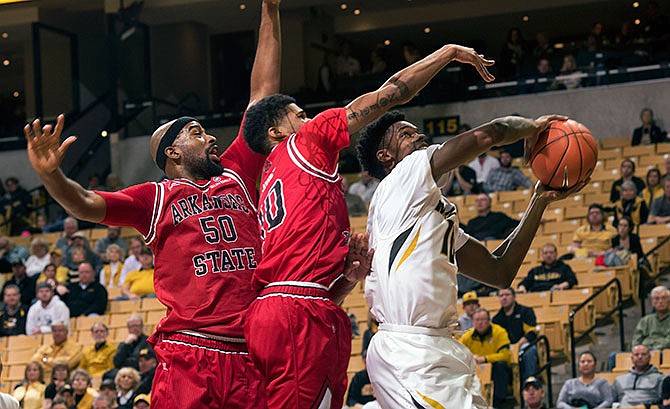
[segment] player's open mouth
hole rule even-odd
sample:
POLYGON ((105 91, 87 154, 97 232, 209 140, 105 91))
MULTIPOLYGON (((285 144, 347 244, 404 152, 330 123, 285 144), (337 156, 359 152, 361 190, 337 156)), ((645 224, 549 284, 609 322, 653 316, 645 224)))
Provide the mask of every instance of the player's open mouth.
POLYGON ((214 145, 209 149, 208 154, 211 160, 216 161, 220 160, 219 159, 218 154, 218 149, 217 145, 214 145))

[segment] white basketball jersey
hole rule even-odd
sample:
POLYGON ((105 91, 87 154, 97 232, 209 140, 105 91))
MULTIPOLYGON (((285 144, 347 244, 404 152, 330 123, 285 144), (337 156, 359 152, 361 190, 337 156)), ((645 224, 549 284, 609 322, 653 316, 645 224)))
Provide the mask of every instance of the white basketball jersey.
POLYGON ((429 162, 438 145, 434 145, 426 149, 416 151, 403 159, 379 185, 371 201, 367 229, 370 235, 371 245, 375 250, 371 273, 366 280, 365 297, 373 315, 380 323, 438 328, 444 328, 457 325, 457 268, 455 252, 465 244, 470 237, 459 228, 456 207, 444 198, 434 180, 429 162))

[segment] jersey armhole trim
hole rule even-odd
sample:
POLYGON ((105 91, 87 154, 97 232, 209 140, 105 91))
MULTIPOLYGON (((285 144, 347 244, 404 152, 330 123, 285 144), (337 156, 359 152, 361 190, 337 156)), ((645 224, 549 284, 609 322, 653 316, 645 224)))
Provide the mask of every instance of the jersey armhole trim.
POLYGON ((318 168, 309 162, 299 151, 295 143, 296 134, 292 134, 289 138, 287 145, 287 150, 291 159, 295 165, 305 172, 311 175, 322 179, 328 182, 333 183, 337 182, 339 179, 338 169, 340 165, 336 165, 334 173, 330 174, 318 168))
POLYGON ((224 169, 222 176, 228 176, 232 179, 236 181, 241 187, 245 195, 248 202, 252 208, 255 213, 257 213, 257 209, 255 204, 251 198, 250 194, 246 186, 241 177, 237 173, 232 170, 228 169, 224 169))
POLYGON ((164 187, 162 183, 154 183, 156 190, 152 212, 151 224, 150 224, 148 233, 144 238, 146 245, 150 244, 156 237, 157 225, 161 215, 163 207, 164 199, 164 187))

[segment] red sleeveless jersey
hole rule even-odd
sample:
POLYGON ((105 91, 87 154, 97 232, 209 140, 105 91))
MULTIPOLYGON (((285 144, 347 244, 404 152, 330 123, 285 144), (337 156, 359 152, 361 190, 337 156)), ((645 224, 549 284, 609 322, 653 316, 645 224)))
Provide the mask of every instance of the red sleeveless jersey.
POLYGON ((345 108, 326 110, 302 126, 300 130, 275 147, 267 159, 262 173, 259 206, 259 219, 263 244, 263 257, 254 274, 254 287, 263 287, 269 283, 291 281, 316 283, 328 288, 342 272, 346 255, 348 251, 349 225, 348 215, 337 167, 340 150, 349 145, 350 138, 345 108))
POLYGON ((247 308, 256 295, 251 286, 252 273, 260 261, 260 242, 256 206, 256 180, 265 158, 251 151, 240 134, 220 158, 225 170, 222 175, 203 181, 180 179, 135 185, 117 192, 98 192, 107 202, 107 213, 103 224, 136 227, 155 254, 154 284, 157 298, 167 307, 167 314, 157 326, 156 331, 171 332, 182 330, 193 330, 220 336, 243 338, 243 319, 247 308))

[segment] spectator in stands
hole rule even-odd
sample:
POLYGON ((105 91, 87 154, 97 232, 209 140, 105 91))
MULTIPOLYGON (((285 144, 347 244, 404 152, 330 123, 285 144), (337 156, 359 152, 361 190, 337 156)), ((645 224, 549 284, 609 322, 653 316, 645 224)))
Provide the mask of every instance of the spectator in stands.
POLYGON ((367 350, 369 346, 371 340, 373 336, 377 333, 379 324, 373 317, 371 313, 368 312, 367 324, 368 324, 366 329, 363 334, 361 354, 367 354, 367 350))
POLYGON ((477 216, 469 221, 466 227, 464 228, 465 232, 479 240, 491 240, 502 239, 508 236, 511 231, 517 226, 518 222, 503 213, 491 211, 491 198, 485 194, 478 194, 476 201, 477 216))
POLYGON ((101 284, 107 288, 121 287, 123 283, 121 281, 123 266, 123 251, 117 244, 112 244, 107 247, 106 256, 107 262, 100 271, 99 278, 101 284))
POLYGON ((570 266, 558 259, 557 248, 554 243, 547 243, 542 248, 542 264, 530 270, 527 275, 520 283, 517 289, 519 293, 533 292, 552 291, 572 288, 577 282, 576 276, 570 266))
POLYGON ((28 248, 24 246, 18 246, 11 240, 7 237, 3 236, 0 239, 0 273, 12 272, 12 268, 11 264, 15 261, 20 260, 26 260, 30 256, 28 248))
POLYGON ((664 286, 658 286, 651 290, 651 300, 652 306, 655 312, 640 319, 635 329, 632 340, 632 345, 642 345, 651 349, 660 350, 670 348, 670 290, 664 286))
POLYGON ((102 390, 99 395, 94 398, 92 404, 92 409, 112 409, 116 408, 115 403, 116 403, 114 398, 110 398, 109 396, 102 394, 102 390))
POLYGON ((557 402, 557 409, 594 408, 608 408, 612 407, 613 399, 612 387, 606 379, 595 376, 596 360, 595 356, 590 352, 587 351, 580 354, 578 360, 578 366, 580 377, 569 379, 562 386, 557 402))
POLYGON ((148 394, 151 392, 151 388, 155 374, 157 364, 157 360, 154 351, 150 348, 145 348, 140 351, 138 358, 140 381, 135 391, 137 395, 143 393, 148 394))
MULTIPOLYGON (((54 399, 52 404, 51 409, 70 409, 69 400, 63 397, 60 396, 54 399)), ((67 385, 70 389, 69 395, 71 400, 71 386, 67 385)))
MULTIPOLYGON (((62 264, 63 260, 62 252, 59 248, 55 248, 50 251, 51 263, 56 266, 56 273, 55 277, 58 283, 67 283, 69 269, 62 264)), ((37 281, 39 282, 42 277, 37 281)))
POLYGON ((150 407, 150 396, 146 394, 138 394, 133 400, 133 409, 149 409, 150 407))
POLYGON ((638 256, 638 263, 644 260, 644 253, 642 249, 640 239, 638 235, 632 232, 634 225, 631 219, 627 216, 624 216, 619 219, 617 227, 617 235, 612 238, 612 250, 626 250, 638 256))
POLYGON ((82 315, 89 316, 95 316, 104 315, 106 310, 108 297, 106 289, 99 282, 95 281, 95 273, 91 264, 87 262, 84 262, 79 265, 79 282, 69 284, 67 288, 67 292, 64 299, 70 309, 70 313, 72 317, 77 317, 82 315))
MULTIPOLYGON (((43 271, 37 279, 37 283, 38 285, 42 283, 48 283, 55 291, 59 288, 59 283, 56 277, 57 275, 57 267, 53 264, 50 263, 45 267, 43 271)), ((62 282, 67 282, 67 276, 66 274, 62 282)))
POLYGON ((133 396, 135 395, 135 391, 140 381, 140 375, 136 368, 129 367, 124 367, 119 369, 119 370, 115 377, 115 382, 117 390, 117 401, 119 409, 128 409, 132 408, 133 396))
POLYGON ((537 61, 544 59, 548 62, 550 57, 554 55, 554 49, 547 36, 545 32, 538 32, 536 35, 536 45, 533 50, 533 55, 537 61))
POLYGON ((360 62, 356 58, 351 55, 351 44, 348 42, 343 42, 340 46, 340 52, 336 60, 336 75, 339 77, 351 77, 361 74, 361 69, 360 62))
POLYGON ((478 299, 477 293, 473 291, 463 294, 462 299, 462 304, 464 312, 458 319, 459 325, 459 329, 462 331, 466 331, 474 326, 473 321, 473 316, 474 312, 481 308, 478 299))
POLYGON ((648 209, 643 199, 637 195, 638 192, 635 183, 631 181, 624 181, 621 186, 621 198, 614 203, 615 217, 615 221, 614 225, 616 226, 617 222, 621 217, 626 216, 630 217, 634 225, 637 225, 645 223, 648 217, 648 209))
POLYGON ((106 187, 101 184, 101 180, 100 176, 96 173, 93 174, 88 177, 88 183, 86 189, 91 190, 102 190, 104 191, 106 187))
POLYGON ((18 179, 12 176, 5 179, 6 192, 2 199, 0 199, 0 207, 10 206, 10 214, 9 219, 11 223, 11 228, 10 232, 12 236, 19 235, 29 224, 27 219, 32 209, 32 197, 28 191, 21 186, 18 179))
POLYGON ((68 383, 70 378, 70 369, 67 363, 63 361, 59 361, 54 363, 52 371, 51 382, 46 386, 45 393, 45 408, 51 407, 52 402, 55 398, 59 389, 68 383))
POLYGON ((620 172, 621 178, 614 181, 611 188, 610 197, 610 202, 614 203, 620 199, 621 191, 621 187, 624 182, 629 181, 633 182, 635 184, 637 192, 641 192, 645 187, 645 184, 643 180, 639 178, 634 175, 636 166, 634 162, 630 159, 625 159, 621 164, 620 172))
POLYGON ((129 240, 129 250, 128 257, 124 261, 123 268, 121 274, 120 281, 121 285, 125 280, 125 278, 129 272, 141 269, 141 264, 139 258, 140 252, 144 246, 144 244, 138 237, 134 237, 129 240))
POLYGON ((55 244, 55 247, 61 250, 62 254, 67 254, 71 245, 73 244, 72 236, 78 231, 78 222, 76 218, 70 217, 66 217, 63 222, 63 226, 64 236, 58 239, 55 244))
POLYGON ((50 263, 49 244, 44 238, 37 238, 32 240, 30 248, 31 256, 28 257, 25 263, 27 275, 31 277, 38 275, 43 271, 46 265, 50 263))
POLYGON ((655 123, 653 115, 653 110, 649 108, 643 108, 640 114, 640 118, 642 122, 642 125, 634 130, 631 143, 632 146, 642 145, 646 145, 665 142, 667 141, 667 133, 661 130, 655 123))
POLYGON ((79 231, 73 234, 71 238, 71 244, 65 256, 64 263, 66 267, 70 268, 71 271, 77 269, 80 262, 87 261, 91 263, 97 271, 101 266, 101 262, 100 258, 91 248, 84 232, 79 231), (75 260, 74 253, 80 250, 84 252, 83 256, 75 260))
POLYGON ((647 221, 650 224, 662 224, 670 222, 670 176, 663 177, 663 187, 664 195, 654 200, 653 200, 647 221))
POLYGON ((70 312, 67 306, 58 296, 54 296, 54 290, 47 282, 37 285, 37 300, 29 309, 27 314, 26 329, 26 334, 30 335, 37 334, 43 334, 50 333, 54 322, 65 322, 69 320, 70 316, 70 312))
POLYGON ((507 150, 501 150, 499 159, 500 163, 500 167, 492 169, 488 175, 483 189, 487 192, 508 191, 515 190, 519 187, 523 187, 528 188, 532 187, 532 183, 516 166, 512 166, 512 156, 507 150))
POLYGON ((563 56, 563 64, 559 72, 559 76, 550 87, 550 89, 572 89, 580 87, 582 79, 583 73, 579 71, 575 57, 571 54, 563 56))
POLYGON ((492 363, 492 378, 494 383, 493 404, 494 408, 500 408, 507 395, 507 388, 512 379, 512 374, 510 366, 510 342, 508 334, 506 330, 498 325, 491 323, 489 312, 484 309, 478 309, 473 315, 473 320, 474 326, 463 334, 460 341, 470 349, 477 364, 488 363, 492 363))
POLYGON ((363 201, 360 196, 350 193, 350 188, 348 180, 344 176, 341 181, 344 196, 349 216, 354 217, 362 216, 367 214, 367 209, 366 205, 363 201))
POLYGON ((32 357, 32 360, 40 362, 44 370, 46 380, 50 378, 55 363, 59 361, 66 362, 71 370, 77 367, 82 357, 82 346, 68 337, 69 321, 56 321, 51 325, 52 343, 41 346, 32 357))
POLYGON ((468 166, 475 171, 477 183, 478 183, 482 186, 486 181, 491 170, 499 167, 500 165, 499 161, 494 157, 487 153, 483 153, 469 163, 468 166))
POLYGON ((79 409, 91 409, 93 401, 95 397, 94 390, 90 389, 91 383, 91 377, 88 372, 82 369, 76 369, 71 376, 71 382, 74 393, 74 398, 76 405, 74 408, 79 409))
POLYGON ((64 384, 58 391, 55 399, 52 406, 55 407, 59 402, 64 401, 66 405, 65 405, 67 409, 72 409, 76 404, 74 400, 74 391, 72 386, 68 383, 64 384))
POLYGON ((589 206, 587 217, 587 224, 579 227, 576 231, 569 249, 572 253, 579 254, 583 253, 589 257, 596 257, 602 254, 611 247, 611 240, 617 233, 615 228, 605 223, 604 210, 602 205, 594 203, 589 206))
POLYGON ((442 178, 438 181, 441 191, 444 196, 450 197, 462 195, 466 195, 479 192, 475 171, 471 168, 465 165, 462 165, 457 168, 453 169, 442 176, 442 178))
POLYGON ((122 182, 116 174, 110 173, 107 177, 105 183, 106 190, 112 192, 116 191, 121 190, 124 186, 122 182))
POLYGON ((654 199, 664 196, 663 195, 663 187, 661 183, 661 176, 659 168, 653 168, 648 170, 646 177, 646 187, 642 190, 641 195, 649 210, 654 199))
POLYGON ((10 284, 5 287, 3 291, 3 304, 0 310, 1 313, 0 318, 0 336, 8 336, 21 335, 26 333, 26 318, 27 314, 26 307, 21 303, 20 292, 19 288, 15 284, 10 284))
POLYGON ((668 43, 670 40, 670 31, 668 27, 670 26, 670 20, 667 16, 662 14, 660 7, 657 1, 653 1, 653 0, 648 3, 647 12, 647 17, 642 25, 645 39, 651 46, 651 51, 655 61, 667 60, 668 43))
POLYGON ((372 74, 383 73, 387 71, 387 63, 385 59, 385 48, 383 44, 377 44, 373 50, 371 51, 370 58, 371 67, 370 72, 372 74))
POLYGON ((362 171, 360 174, 360 179, 356 182, 351 185, 349 190, 351 194, 359 195, 363 201, 367 205, 369 205, 373 195, 379 184, 379 182, 375 179, 366 171, 362 171))
POLYGON ((488 296, 497 293, 497 289, 486 285, 479 282, 475 280, 468 278, 461 274, 457 274, 457 279, 458 295, 462 297, 465 293, 470 292, 474 292, 480 297, 488 296))
POLYGON ((83 350, 82 359, 80 364, 80 368, 84 369, 92 376, 102 376, 105 372, 114 368, 113 357, 117 350, 117 346, 109 343, 107 339, 109 335, 109 329, 103 322, 95 322, 91 328, 91 333, 95 342, 94 344, 87 347, 83 350))
POLYGON ((619 403, 619 407, 623 408, 632 407, 638 405, 653 405, 661 403, 661 388, 664 376, 658 370, 655 366, 650 364, 651 355, 648 347, 644 345, 635 345, 632 349, 632 353, 631 358, 633 366, 628 373, 618 376, 613 385, 614 401, 619 403))
MULTIPOLYGON (((0 391, 0 407, 4 409, 19 409, 20 405, 17 399, 10 395, 0 391)), ((3 370, 3 365, 0 360, 0 378, 3 370)))
MULTIPOLYGON (((350 409, 361 409, 367 403, 375 400, 370 379, 366 367, 355 373, 350 383, 346 399, 346 406, 350 409)), ((362 358, 364 365, 366 361, 366 353, 362 358)))
POLYGON ((122 250, 124 255, 128 250, 128 246, 126 242, 120 235, 121 227, 113 226, 109 226, 107 229, 107 236, 100 239, 96 242, 94 252, 100 257, 103 262, 107 262, 106 256, 106 251, 109 245, 114 244, 118 245, 122 250))
POLYGON ((511 288, 499 290, 498 295, 501 307, 497 314, 493 317, 492 322, 507 330, 511 344, 516 344, 518 353, 520 357, 520 378, 524 379, 535 374, 538 366, 538 351, 535 345, 530 345, 537 337, 535 330, 537 324, 534 309, 517 303, 515 297, 515 291, 511 288))
POLYGON ((43 409, 45 391, 46 387, 44 383, 44 375, 43 370, 39 363, 34 361, 27 364, 24 373, 24 378, 22 382, 13 392, 13 396, 19 401, 22 408, 27 409, 43 409))
POLYGON ((549 58, 540 58, 537 64, 535 75, 535 77, 539 80, 533 84, 526 92, 543 92, 547 90, 551 85, 555 76, 549 58))
POLYGON ((542 383, 540 379, 533 376, 526 378, 523 384, 522 397, 524 402, 527 409, 547 409, 544 403, 544 399, 545 395, 542 383))
POLYGON ((131 299, 136 299, 148 296, 155 296, 153 280, 154 273, 153 254, 149 247, 143 247, 139 257, 141 265, 140 269, 131 272, 126 276, 122 286, 122 291, 124 298, 131 299))
POLYGON ((147 341, 148 336, 143 333, 144 328, 143 319, 141 314, 131 314, 127 320, 128 335, 124 341, 120 343, 114 356, 113 360, 115 368, 119 369, 125 367, 130 367, 135 369, 139 369, 139 357, 140 351, 150 347, 147 341))
POLYGON ((116 385, 113 379, 103 379, 100 385, 99 390, 99 397, 107 397, 110 401, 110 409, 114 409, 118 407, 117 398, 117 392, 116 385))
POLYGON ((36 281, 36 277, 28 277, 26 273, 26 268, 23 259, 19 259, 12 262, 12 277, 4 283, 3 288, 11 284, 15 285, 20 289, 21 297, 21 303, 26 306, 30 305, 35 297, 36 281))
POLYGON ((61 283, 65 285, 73 283, 77 283, 79 280, 79 275, 78 271, 80 263, 89 262, 90 264, 90 259, 87 258, 86 254, 86 250, 81 246, 76 246, 70 249, 70 260, 67 265, 68 269, 68 277, 65 283, 61 283))
POLYGON ((498 78, 502 80, 508 80, 517 78, 521 72, 522 65, 525 57, 525 48, 524 41, 520 28, 514 27, 508 31, 506 44, 504 45, 499 58, 497 61, 498 71, 498 78))

